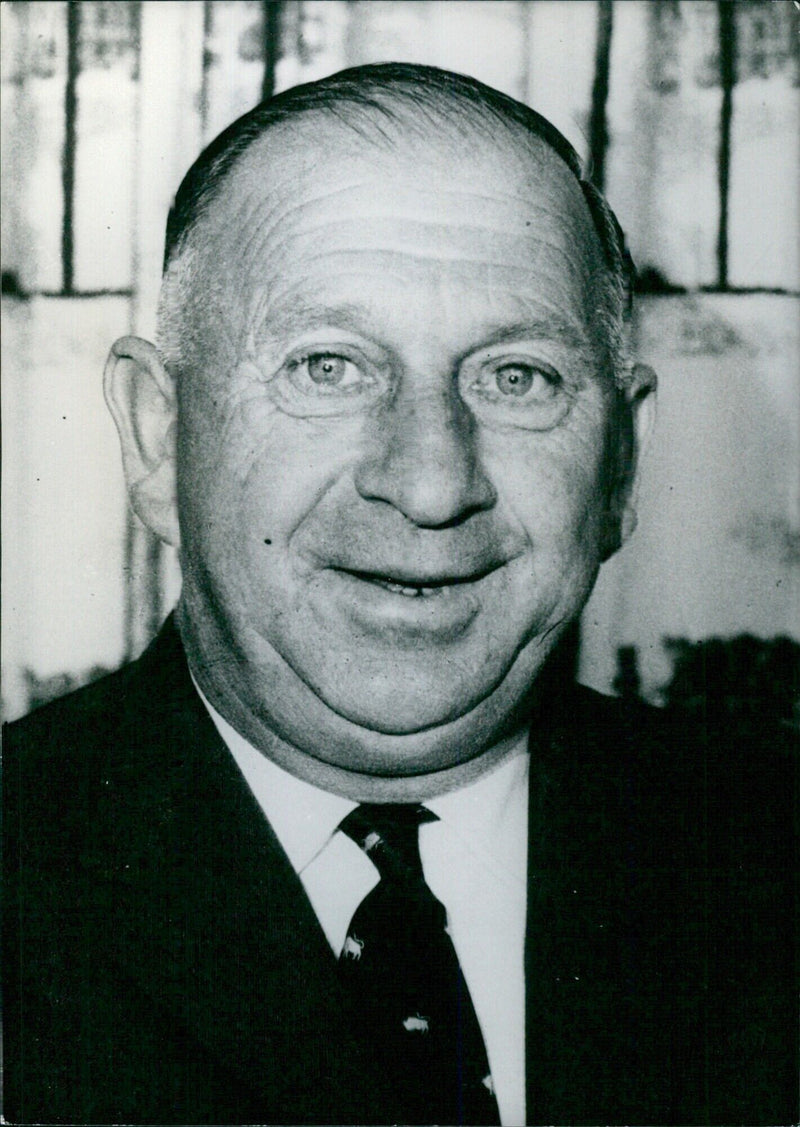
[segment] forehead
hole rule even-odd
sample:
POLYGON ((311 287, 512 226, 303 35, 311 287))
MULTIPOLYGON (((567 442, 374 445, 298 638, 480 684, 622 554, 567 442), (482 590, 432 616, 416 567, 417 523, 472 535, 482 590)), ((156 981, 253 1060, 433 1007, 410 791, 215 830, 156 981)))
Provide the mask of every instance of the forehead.
POLYGON ((602 268, 601 250, 578 184, 562 160, 538 138, 488 137, 483 131, 459 140, 396 136, 381 144, 365 140, 356 131, 327 119, 276 126, 250 148, 228 177, 205 222, 211 252, 207 258, 240 316, 251 322, 259 310, 275 322, 283 311, 340 303, 385 313, 400 301, 407 310, 416 305, 427 316, 432 302, 454 331, 460 319, 474 319, 476 304, 485 310, 487 321, 550 315, 584 330, 590 322, 597 271, 602 268))

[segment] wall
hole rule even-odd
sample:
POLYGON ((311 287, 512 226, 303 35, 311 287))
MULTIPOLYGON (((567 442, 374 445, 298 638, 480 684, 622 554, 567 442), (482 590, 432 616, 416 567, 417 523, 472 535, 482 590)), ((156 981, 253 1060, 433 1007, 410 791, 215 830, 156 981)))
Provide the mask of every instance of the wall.
POLYGON ((641 528, 629 547, 607 566, 583 622, 581 674, 590 684, 611 688, 620 644, 639 647, 646 690, 655 697, 670 668, 662 638, 751 632, 800 634, 798 591, 798 242, 798 63, 800 14, 789 0, 603 0, 324 2, 36 0, 2 6, 4 543, 3 703, 6 715, 17 715, 38 697, 138 653, 175 597, 176 566, 126 511, 112 426, 101 404, 100 376, 108 344, 123 331, 151 334, 166 211, 180 176, 204 143, 267 92, 356 63, 391 58, 430 62, 468 72, 536 106, 562 129, 587 161, 625 225, 645 291, 637 326, 640 353, 660 371, 661 416, 643 487, 641 528))

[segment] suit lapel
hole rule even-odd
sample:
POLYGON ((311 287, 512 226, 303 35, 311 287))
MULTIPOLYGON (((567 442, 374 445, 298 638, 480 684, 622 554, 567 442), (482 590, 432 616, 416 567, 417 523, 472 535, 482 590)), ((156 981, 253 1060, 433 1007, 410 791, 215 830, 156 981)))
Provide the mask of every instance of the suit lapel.
POLYGON ((669 899, 657 858, 647 855, 648 820, 631 791, 630 750, 637 756, 637 771, 646 771, 644 742, 625 750, 625 733, 612 727, 579 691, 566 695, 548 718, 536 720, 532 740, 529 830, 529 887, 526 956, 528 1122, 670 1122, 669 1031, 658 1022, 663 1011, 665 934, 668 930, 669 899))
POLYGON ((376 1121, 381 1101, 379 1085, 348 1035, 347 1002, 338 985, 335 960, 300 883, 263 814, 192 687, 177 638, 169 626, 153 651, 144 656, 133 682, 120 727, 120 754, 116 756, 117 794, 125 796, 126 810, 116 810, 117 824, 129 828, 119 836, 117 857, 106 868, 115 888, 115 926, 119 927, 124 973, 135 978, 155 1005, 208 1049, 265 1116, 290 1122, 376 1121))

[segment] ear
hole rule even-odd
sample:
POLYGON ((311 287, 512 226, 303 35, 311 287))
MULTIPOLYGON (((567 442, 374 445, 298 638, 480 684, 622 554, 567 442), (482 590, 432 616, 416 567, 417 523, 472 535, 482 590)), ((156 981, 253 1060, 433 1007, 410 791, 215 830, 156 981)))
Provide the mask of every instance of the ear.
POLYGON ((655 420, 657 377, 652 368, 643 364, 634 364, 624 387, 620 394, 614 432, 612 436, 614 471, 610 489, 603 559, 607 559, 627 541, 635 530, 637 522, 636 503, 640 472, 641 455, 649 440, 655 420))
POLYGON ((147 341, 130 335, 116 341, 111 349, 104 373, 104 389, 106 401, 119 433, 125 477, 131 505, 138 517, 162 540, 177 547, 180 542, 177 503, 176 446, 177 398, 174 382, 162 363, 155 347, 147 341))

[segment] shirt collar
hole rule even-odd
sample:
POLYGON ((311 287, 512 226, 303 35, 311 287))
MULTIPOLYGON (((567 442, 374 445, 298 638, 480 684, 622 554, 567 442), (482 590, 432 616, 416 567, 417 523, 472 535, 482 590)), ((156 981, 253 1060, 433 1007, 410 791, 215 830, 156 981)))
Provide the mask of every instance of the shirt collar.
MULTIPOLYGON (((291 774, 264 755, 235 730, 212 706, 195 682, 195 688, 223 740, 233 755, 254 795, 267 817, 295 871, 300 874, 325 847, 346 815, 357 806, 356 802, 324 790, 291 774)), ((527 818, 528 736, 523 733, 508 756, 499 766, 462 787, 426 801, 425 805, 458 837, 487 852, 510 874, 524 881, 526 874, 526 855, 512 844, 520 839, 520 835, 507 832, 509 819, 527 818)))
POLYGON ((492 857, 502 870, 523 883, 527 880, 527 835, 529 758, 527 733, 523 733, 513 746, 509 755, 495 769, 480 776, 468 785, 428 800, 425 805, 435 813, 451 832, 464 842, 465 847, 480 850, 492 857))

